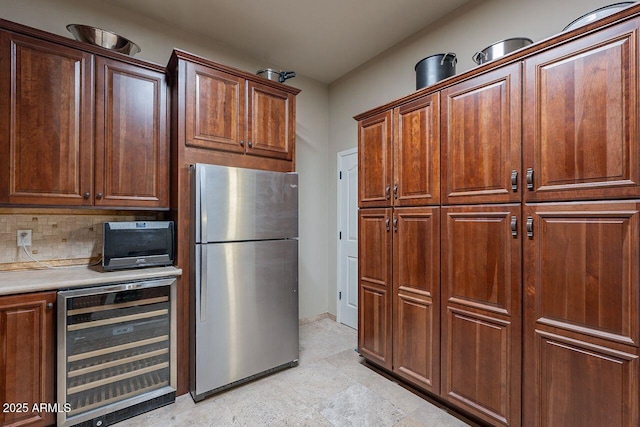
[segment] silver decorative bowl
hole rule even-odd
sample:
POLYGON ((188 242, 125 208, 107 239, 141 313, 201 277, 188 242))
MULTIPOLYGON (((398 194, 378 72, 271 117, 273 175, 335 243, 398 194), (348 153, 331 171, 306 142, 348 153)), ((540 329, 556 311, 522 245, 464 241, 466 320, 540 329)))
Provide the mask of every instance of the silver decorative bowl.
POLYGON ((76 24, 70 24, 65 27, 73 35, 76 40, 105 48, 117 52, 133 56, 141 51, 140 47, 135 43, 126 38, 112 32, 106 31, 92 26, 76 24))

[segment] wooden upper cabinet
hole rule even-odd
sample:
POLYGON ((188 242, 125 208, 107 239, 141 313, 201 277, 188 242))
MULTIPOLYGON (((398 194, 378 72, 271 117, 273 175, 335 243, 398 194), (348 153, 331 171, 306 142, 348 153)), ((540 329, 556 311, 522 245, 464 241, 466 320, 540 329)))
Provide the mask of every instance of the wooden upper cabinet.
POLYGON ((534 201, 636 197, 640 195, 640 145, 638 139, 638 20, 632 20, 600 31, 530 57, 525 62, 524 93, 524 169, 527 175, 525 200, 534 201))
POLYGON ((186 62, 186 92, 185 109, 187 119, 185 129, 186 136, 185 144, 191 146, 244 153, 244 134, 245 84, 244 79, 194 63, 186 62))
POLYGON ((521 63, 516 63, 474 77, 445 89, 441 93, 442 113, 442 143, 441 147, 442 161, 441 188, 442 204, 484 203, 503 203, 520 201, 521 186, 521 63))
POLYGON ((167 110, 165 74, 104 58, 96 58, 96 91, 95 186, 95 206, 169 207, 168 169, 167 110))
POLYGON ((358 248, 359 261, 358 266, 358 285, 359 289, 358 300, 358 351, 369 360, 390 370, 393 362, 392 357, 392 259, 391 208, 375 209, 360 210, 358 226, 359 231, 358 248))
POLYGON ((394 167, 393 202, 394 206, 415 206, 440 204, 440 116, 439 93, 434 93, 394 109, 394 167))
POLYGON ((247 83, 248 99, 247 104, 248 108, 247 117, 247 137, 246 150, 247 154, 257 155, 288 160, 292 160, 294 153, 295 127, 295 95, 271 87, 250 81, 247 83))
POLYGON ((392 206, 391 193, 393 177, 392 146, 392 111, 389 110, 359 122, 358 137, 358 181, 359 207, 392 206))
POLYGON ((56 292, 39 293, 0 297, 0 360, 0 402, 26 405, 26 411, 4 410, 0 413, 0 426, 39 426, 54 425, 56 412, 32 411, 34 404, 55 404, 55 312, 53 308, 56 300, 56 292))
POLYGON ((628 202, 582 202, 533 204, 526 206, 525 213, 531 234, 524 242, 525 269, 524 358, 524 418, 526 426, 566 425, 631 427, 639 424, 640 380, 640 309, 639 260, 640 204, 636 200, 628 202))
POLYGON ((0 36, 0 151, 0 173, 4 178, 0 187, 0 202, 25 205, 91 205, 92 200, 84 195, 92 192, 93 184, 92 153, 92 80, 93 72, 92 55, 77 50, 32 38, 1 31, 0 36))
POLYGON ((440 393, 440 212, 438 207, 394 208, 392 225, 393 233, 393 371, 418 386, 436 394, 440 393))
POLYGON ((519 426, 521 421, 521 322, 522 276, 521 246, 522 239, 521 208, 519 204, 501 205, 455 206, 442 208, 442 273, 441 292, 442 304, 441 357, 442 375, 441 394, 444 399, 493 425, 519 426))

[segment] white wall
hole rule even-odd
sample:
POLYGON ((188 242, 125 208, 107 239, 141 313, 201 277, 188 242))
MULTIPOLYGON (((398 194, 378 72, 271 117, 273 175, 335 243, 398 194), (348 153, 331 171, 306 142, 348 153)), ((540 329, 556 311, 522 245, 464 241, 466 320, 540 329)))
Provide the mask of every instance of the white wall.
MULTIPOLYGON (((326 201, 328 197, 328 86, 322 83, 299 75, 294 79, 287 82, 303 91, 297 96, 297 142, 296 161, 300 177, 300 317, 304 318, 327 312, 328 302, 328 220, 326 214, 326 201)), ((16 22, 71 38, 66 29, 66 24, 75 23, 92 25, 121 34, 140 45, 143 51, 135 57, 166 65, 174 46, 217 62, 251 72, 267 67, 288 69, 287 64, 268 64, 252 58, 221 43, 179 30, 142 16, 97 0, 1 0, 0 5, 0 18, 16 22)))
POLYGON ((328 208, 330 238, 328 243, 331 252, 329 256, 329 312, 336 313, 336 249, 337 241, 336 236, 337 224, 335 212, 337 208, 336 153, 357 146, 357 127, 353 116, 411 93, 415 90, 415 64, 424 57, 438 53, 455 52, 458 58, 457 73, 464 72, 475 66, 471 58, 474 53, 500 40, 515 37, 528 37, 536 42, 555 35, 576 18, 590 11, 613 2, 609 0, 472 0, 443 18, 329 85, 329 180, 328 185, 330 198, 328 208))

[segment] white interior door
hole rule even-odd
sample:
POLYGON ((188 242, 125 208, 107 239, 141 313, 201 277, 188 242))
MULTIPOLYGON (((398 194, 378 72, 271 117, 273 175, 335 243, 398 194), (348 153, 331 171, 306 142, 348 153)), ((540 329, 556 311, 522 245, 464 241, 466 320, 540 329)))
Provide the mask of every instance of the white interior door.
POLYGON ((358 284, 358 266, 357 245, 358 227, 357 195, 358 191, 357 184, 358 180, 357 149, 352 149, 338 153, 338 231, 339 235, 338 244, 338 290, 337 321, 357 330, 358 284))

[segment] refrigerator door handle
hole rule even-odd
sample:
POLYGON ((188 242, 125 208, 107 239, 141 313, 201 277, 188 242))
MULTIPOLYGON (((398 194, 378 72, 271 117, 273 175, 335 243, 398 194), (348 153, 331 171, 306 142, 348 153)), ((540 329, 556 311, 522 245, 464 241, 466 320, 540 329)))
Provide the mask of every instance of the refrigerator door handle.
POLYGON ((200 183, 198 196, 200 201, 200 241, 203 245, 208 242, 207 237, 207 231, 208 227, 207 224, 208 220, 207 216, 206 177, 206 167, 201 167, 199 171, 200 183))
POLYGON ((201 245, 200 272, 200 280, 197 282, 200 288, 199 290, 200 304, 200 322, 206 322, 207 290, 207 266, 208 262, 207 253, 207 244, 201 245))

